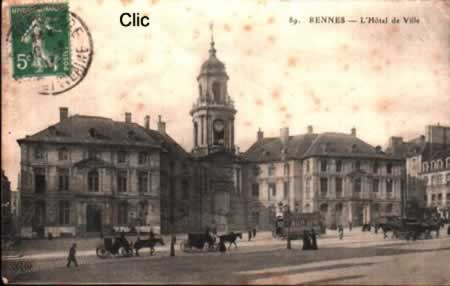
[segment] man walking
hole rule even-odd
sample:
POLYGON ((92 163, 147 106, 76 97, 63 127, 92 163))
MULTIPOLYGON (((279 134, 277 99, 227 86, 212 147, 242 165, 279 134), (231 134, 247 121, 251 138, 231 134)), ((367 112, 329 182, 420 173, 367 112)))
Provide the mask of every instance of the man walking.
POLYGON ((67 259, 67 267, 69 268, 72 262, 74 262, 75 266, 78 267, 78 264, 76 258, 76 243, 74 243, 70 249, 69 251, 69 255, 67 259))
POLYGON ((352 231, 352 221, 349 221, 349 231, 352 231))
POLYGON ((252 232, 250 228, 248 230, 248 241, 251 241, 252 236, 252 232))
POLYGON ((253 227, 253 236, 255 239, 256 235, 256 227, 253 227))
POLYGON ((312 229, 311 232, 312 248, 314 250, 318 250, 317 241, 316 234, 314 229, 312 229))
POLYGON ((341 240, 343 239, 344 231, 343 226, 341 225, 339 225, 338 228, 339 239, 341 240))

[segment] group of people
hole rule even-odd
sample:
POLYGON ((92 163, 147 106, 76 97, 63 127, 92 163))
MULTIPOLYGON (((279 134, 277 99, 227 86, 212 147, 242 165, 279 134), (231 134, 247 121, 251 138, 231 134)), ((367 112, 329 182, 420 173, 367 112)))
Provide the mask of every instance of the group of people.
POLYGON ((302 249, 305 250, 318 250, 317 239, 314 229, 312 229, 311 232, 306 231, 306 230, 304 231, 302 239, 303 239, 303 245, 302 249))

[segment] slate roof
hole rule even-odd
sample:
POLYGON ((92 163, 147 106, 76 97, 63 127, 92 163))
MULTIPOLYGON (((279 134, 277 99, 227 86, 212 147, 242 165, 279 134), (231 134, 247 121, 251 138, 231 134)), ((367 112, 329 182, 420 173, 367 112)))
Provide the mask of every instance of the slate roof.
MULTIPOLYGON (((315 156, 341 157, 380 158, 387 159, 391 157, 381 151, 377 151, 376 148, 356 137, 352 135, 341 133, 327 132, 319 134, 306 134, 290 136, 287 145, 287 159, 303 159, 315 156)), ((282 143, 280 137, 274 137, 263 139, 254 143, 244 154, 244 158, 250 161, 257 162, 276 161, 281 159, 282 143)))
POLYGON ((163 134, 155 130, 147 129, 135 123, 129 123, 121 121, 115 121, 109 118, 100 117, 94 116, 74 115, 33 135, 18 140, 18 144, 35 142, 38 143, 54 143, 77 144, 93 144, 141 147, 160 148, 164 151, 173 152, 178 156, 183 156, 188 157, 189 155, 176 141, 167 134, 163 134))
MULTIPOLYGON (((268 137, 256 142, 243 154, 244 159, 251 161, 259 162, 270 161, 274 161, 281 160, 281 151, 283 147, 281 141, 279 137, 268 137)), ((318 135, 316 134, 305 134, 301 135, 289 136, 287 144, 287 151, 286 158, 300 158, 304 155, 307 150, 311 145, 313 141, 318 135)))
MULTIPOLYGON (((434 160, 441 159, 445 162, 446 158, 449 158, 450 156, 450 146, 445 147, 443 146, 438 146, 442 148, 437 148, 437 146, 434 146, 435 148, 434 152, 427 156, 423 155, 424 161, 430 161, 434 160)), ((431 153, 431 150, 430 151, 431 153)))

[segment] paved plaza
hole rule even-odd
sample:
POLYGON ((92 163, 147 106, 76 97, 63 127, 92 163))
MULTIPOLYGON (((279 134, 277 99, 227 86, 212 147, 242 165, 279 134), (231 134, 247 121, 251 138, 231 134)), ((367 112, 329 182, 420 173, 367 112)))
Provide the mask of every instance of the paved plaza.
POLYGON ((87 283, 101 281, 105 283, 111 282, 156 283, 202 283, 271 284, 275 283, 292 284, 417 284, 450 284, 450 274, 448 264, 450 257, 450 237, 444 234, 437 238, 425 240, 409 241, 390 239, 383 239, 383 235, 365 232, 357 228, 350 232, 346 230, 344 240, 339 240, 334 231, 329 231, 319 239, 319 251, 302 251, 300 241, 293 241, 291 250, 286 250, 286 241, 273 239, 269 233, 259 233, 255 240, 248 242, 246 236, 238 244, 238 249, 232 248, 224 254, 209 252, 184 253, 177 248, 176 257, 170 257, 168 245, 157 248, 156 256, 151 256, 145 250, 140 257, 99 259, 95 255, 95 250, 80 250, 78 256, 80 267, 67 269, 65 265, 66 252, 58 251, 27 254, 21 259, 33 260, 33 268, 30 272, 19 275, 14 282, 23 283, 65 283, 72 282, 87 283))

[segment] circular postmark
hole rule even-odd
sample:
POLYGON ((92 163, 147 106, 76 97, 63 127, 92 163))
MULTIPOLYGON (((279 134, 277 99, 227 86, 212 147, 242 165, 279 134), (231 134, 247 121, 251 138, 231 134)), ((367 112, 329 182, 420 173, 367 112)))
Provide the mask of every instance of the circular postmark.
MULTIPOLYGON (((75 13, 70 12, 69 20, 70 26, 70 52, 71 70, 70 75, 61 75, 39 76, 25 78, 15 79, 15 82, 32 85, 34 90, 41 95, 58 95, 70 90, 79 84, 84 79, 87 74, 93 59, 94 51, 93 42, 91 34, 85 23, 75 13)), ((8 32, 7 42, 11 42, 11 31, 8 32)), ((9 48, 11 47, 11 43, 8 44, 9 48)))

